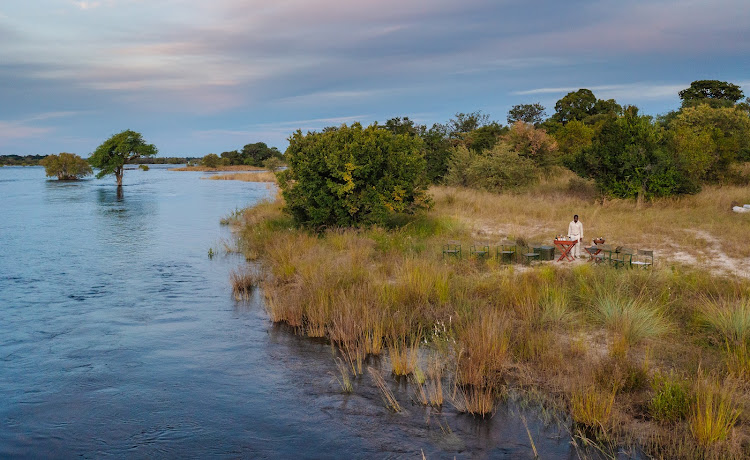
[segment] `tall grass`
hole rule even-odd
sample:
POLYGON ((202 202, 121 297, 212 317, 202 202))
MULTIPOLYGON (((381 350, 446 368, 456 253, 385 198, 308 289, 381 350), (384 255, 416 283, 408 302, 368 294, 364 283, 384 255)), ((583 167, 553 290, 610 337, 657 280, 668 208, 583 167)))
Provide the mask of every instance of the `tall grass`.
POLYGON ((710 447, 719 442, 727 440, 741 412, 735 401, 735 389, 730 385, 723 385, 713 380, 704 378, 699 380, 695 392, 695 397, 688 420, 688 424, 690 431, 700 446, 705 447, 710 447))
MULTIPOLYGON (((286 323, 298 333, 331 341, 348 376, 362 374, 370 355, 387 355, 394 375, 410 375, 418 403, 438 407, 447 400, 460 411, 487 417, 508 385, 520 385, 547 394, 552 401, 565 403, 579 425, 642 438, 644 431, 682 430, 692 440, 689 424, 696 426, 696 433, 710 431, 722 410, 714 391, 711 403, 690 396, 690 412, 685 415, 679 385, 657 383, 649 390, 654 369, 673 370, 687 381, 698 378, 697 360, 718 376, 732 375, 747 378, 748 349, 741 347, 748 335, 747 300, 750 282, 718 278, 708 272, 666 264, 647 271, 614 270, 589 264, 545 264, 531 268, 502 265, 492 260, 477 265, 473 260, 442 259, 440 249, 446 240, 457 239, 468 246, 473 240, 528 239, 557 234, 573 209, 588 219, 587 233, 632 240, 661 241, 654 233, 665 228, 668 216, 674 217, 673 206, 690 215, 709 206, 704 198, 653 203, 636 212, 630 203, 614 201, 599 205, 574 195, 568 204, 567 182, 549 178, 545 186, 523 195, 493 195, 459 189, 437 188, 435 213, 413 218, 399 216, 385 228, 337 229, 314 235, 298 228, 282 212, 282 202, 266 202, 234 216, 242 224, 240 248, 248 259, 261 261, 266 308, 272 321, 286 323), (611 430, 615 412, 618 418, 618 430, 611 430)), ((693 456, 705 455, 708 444, 695 443, 693 456)), ((749 436, 750 428, 737 423, 733 429, 749 436)), ((678 231, 670 227, 664 230, 679 243, 678 231)), ((748 391, 740 386, 737 401, 743 401, 748 391)), ((678 217, 675 226, 689 219, 678 217)), ((726 223, 728 215, 716 218, 726 223)))
POLYGON ((601 324, 612 332, 622 337, 628 345, 635 345, 647 339, 661 336, 673 329, 666 317, 658 307, 648 305, 641 299, 635 298, 612 291, 601 291, 594 300, 593 319, 597 324, 601 324))

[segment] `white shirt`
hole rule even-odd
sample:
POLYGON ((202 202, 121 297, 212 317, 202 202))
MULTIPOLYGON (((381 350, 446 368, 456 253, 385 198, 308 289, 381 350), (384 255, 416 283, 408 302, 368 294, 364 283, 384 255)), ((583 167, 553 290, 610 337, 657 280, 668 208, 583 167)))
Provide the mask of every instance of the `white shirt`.
POLYGON ((570 222, 568 230, 568 235, 577 237, 578 239, 582 239, 583 237, 583 227, 581 221, 579 220, 578 222, 572 221, 570 222))

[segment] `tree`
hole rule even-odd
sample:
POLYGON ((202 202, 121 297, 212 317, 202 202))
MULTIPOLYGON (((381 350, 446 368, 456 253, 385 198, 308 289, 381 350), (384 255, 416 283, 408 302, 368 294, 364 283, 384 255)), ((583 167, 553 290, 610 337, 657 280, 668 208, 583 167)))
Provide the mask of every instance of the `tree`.
POLYGON ((490 150, 480 154, 472 151, 462 145, 456 147, 449 161, 449 168, 445 178, 446 184, 473 188, 495 192, 500 192, 519 189, 537 182, 539 178, 539 170, 531 159, 521 156, 507 143, 501 142, 490 150))
POLYGON ((546 115, 545 107, 539 103, 535 103, 531 104, 524 104, 514 105, 508 113, 507 120, 509 125, 513 124, 517 121, 522 121, 536 126, 542 122, 546 115))
POLYGON ((484 114, 480 111, 476 111, 471 113, 456 113, 455 117, 448 121, 448 127, 451 137, 460 137, 461 134, 470 132, 475 130, 490 123, 490 115, 484 114))
POLYGON ((156 147, 152 144, 146 144, 141 134, 131 130, 127 130, 112 136, 98 147, 89 159, 89 163, 100 170, 96 177, 100 178, 111 173, 115 175, 118 187, 122 186, 123 173, 125 164, 141 157, 150 157, 156 155, 158 151, 156 147))
POLYGON ((556 141, 542 129, 538 129, 531 125, 522 121, 518 121, 511 127, 510 131, 504 138, 505 143, 519 156, 533 161, 538 167, 547 168, 551 166, 557 162, 557 157, 558 147, 556 141))
POLYGON ((565 163, 571 160, 583 149, 591 145, 595 132, 594 128, 588 126, 578 120, 574 120, 557 130, 554 136, 557 142, 560 153, 564 158, 563 162, 565 163))
POLYGON ((418 137, 402 134, 394 134, 376 125, 363 128, 358 122, 349 127, 344 124, 336 130, 303 133, 298 130, 289 139, 289 146, 284 156, 289 168, 277 174, 286 205, 286 211, 290 213, 298 224, 315 229, 332 226, 355 226, 384 223, 392 213, 410 213, 429 206, 422 140, 418 137))
POLYGON ((750 119, 745 112, 737 108, 712 108, 708 105, 702 104, 695 107, 684 108, 670 123, 669 139, 673 152, 679 156, 692 177, 703 182, 717 182, 723 180, 730 171, 731 166, 735 161, 750 161, 750 119))
POLYGON ((50 155, 41 160, 39 164, 45 167, 46 177, 52 177, 57 176, 58 180, 76 180, 92 174, 92 169, 88 162, 77 155, 63 152, 58 155, 50 155))
POLYGON ((217 155, 213 153, 212 153, 205 155, 201 161, 201 164, 206 167, 211 168, 217 168, 220 164, 221 158, 217 155))
POLYGON ((551 121, 564 125, 573 120, 578 120, 588 124, 593 124, 601 121, 604 117, 617 115, 622 112, 622 108, 614 99, 604 100, 598 100, 590 89, 580 89, 577 91, 569 93, 558 101, 555 106, 555 114, 552 115, 551 121))
POLYGON ((264 142, 256 142, 258 143, 248 144, 243 147, 241 154, 243 163, 246 165, 261 167, 264 161, 272 157, 281 158, 281 153, 274 147, 269 148, 264 142))
POLYGON ((448 135, 448 127, 442 124, 435 123, 430 129, 425 131, 421 136, 425 149, 426 172, 428 179, 431 183, 437 183, 441 181, 445 175, 448 169, 448 161, 452 153, 452 145, 448 135))
POLYGON ((649 116, 639 116, 636 108, 632 107, 627 109, 622 117, 607 120, 591 146, 583 150, 579 156, 579 168, 587 176, 593 178, 602 193, 620 198, 633 198, 642 199, 697 191, 685 182, 684 175, 679 171, 664 145, 662 131, 649 116))
POLYGON ((280 169, 284 165, 283 161, 276 157, 272 157, 265 160, 262 166, 271 172, 274 173, 280 169))
POLYGON ((395 117, 388 120, 384 126, 389 131, 395 134, 406 134, 414 136, 418 135, 426 129, 425 126, 415 124, 413 120, 409 119, 409 117, 395 117))
POLYGON ((698 80, 691 83, 690 87, 680 91, 679 96, 682 101, 683 107, 688 107, 703 103, 707 103, 713 107, 731 107, 744 96, 742 91, 739 86, 728 82, 716 80, 698 80))

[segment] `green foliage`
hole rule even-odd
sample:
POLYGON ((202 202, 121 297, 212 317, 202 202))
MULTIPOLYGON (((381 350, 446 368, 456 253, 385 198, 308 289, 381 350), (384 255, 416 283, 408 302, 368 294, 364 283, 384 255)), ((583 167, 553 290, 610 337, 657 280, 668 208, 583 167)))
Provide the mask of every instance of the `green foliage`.
POLYGON ((419 137, 393 133, 376 125, 363 128, 358 122, 350 127, 343 125, 337 129, 304 134, 299 130, 290 137, 290 144, 285 155, 289 167, 278 174, 280 187, 286 202, 286 211, 292 215, 297 223, 315 229, 330 226, 354 226, 384 223, 392 213, 410 213, 430 206, 426 190, 425 161, 422 155, 423 143, 419 137))
POLYGON ((539 172, 533 160, 523 156, 512 150, 508 144, 503 142, 498 144, 490 151, 479 154, 471 151, 464 146, 457 147, 449 161, 449 169, 445 179, 446 184, 451 185, 476 188, 494 192, 499 192, 509 190, 517 190, 535 183, 539 180, 539 172))
POLYGON ((544 119, 546 115, 544 106, 539 103, 535 103, 531 104, 519 104, 512 107, 508 113, 507 120, 508 124, 511 125, 518 121, 520 121, 531 124, 536 125, 540 124, 544 119))
POLYGON ((606 100, 598 100, 590 89, 580 89, 577 91, 571 92, 556 102, 555 109, 555 114, 552 114, 551 121, 564 125, 571 121, 576 120, 582 121, 587 124, 593 124, 602 120, 607 117, 615 116, 622 112, 622 108, 614 99, 606 100))
POLYGON ((471 113, 456 113, 455 117, 448 121, 448 127, 450 134, 451 132, 451 137, 460 137, 459 134, 464 133, 468 133, 489 124, 490 122, 490 115, 484 114, 480 111, 476 111, 471 113))
POLYGON ((424 144, 425 150, 426 172, 428 180, 432 183, 440 182, 448 171, 448 162, 451 156, 453 148, 450 140, 448 136, 447 127, 441 124, 436 123, 430 129, 425 131, 421 136, 424 144))
POLYGON ((217 168, 220 164, 220 162, 221 158, 217 155, 213 153, 210 153, 203 157, 201 161, 201 165, 210 168, 217 168))
POLYGON ((24 156, 16 155, 0 155, 0 166, 5 165, 32 166, 40 164, 40 161, 47 157, 44 155, 28 155, 24 156))
POLYGON ((501 137, 507 130, 495 122, 493 122, 462 135, 462 143, 475 152, 481 152, 492 148, 500 141, 501 137))
POLYGON ((683 103, 683 107, 688 107, 704 103, 708 104, 712 107, 716 108, 723 107, 731 107, 744 96, 743 92, 739 86, 728 82, 716 80, 698 80, 691 83, 690 87, 679 92, 679 96, 683 103))
POLYGON ((684 108, 670 123, 669 141, 680 167, 693 181, 716 182, 722 181, 730 171, 730 166, 738 160, 746 161, 750 160, 750 118, 741 110, 734 108, 712 108, 705 103, 695 107, 684 108))
POLYGON ((100 178, 111 173, 115 175, 118 187, 122 185, 122 178, 125 164, 141 157, 148 157, 156 155, 158 151, 156 147, 152 144, 146 144, 141 134, 131 130, 127 130, 112 136, 98 147, 89 159, 89 163, 100 170, 96 177, 100 178))
POLYGON ((281 158, 281 153, 274 147, 268 147, 264 142, 258 142, 253 144, 248 144, 244 146, 241 152, 241 157, 242 163, 236 163, 239 164, 243 164, 252 166, 261 167, 264 161, 273 157, 281 158))
POLYGON ((674 161, 664 146, 662 130, 647 116, 638 116, 636 108, 630 107, 623 117, 606 121, 591 146, 583 150, 576 159, 576 168, 580 174, 593 178, 602 193, 621 198, 650 198, 675 194, 697 192, 697 186, 686 179, 677 168, 674 161))
POLYGON ((139 164, 139 169, 141 169, 143 171, 147 171, 149 170, 149 166, 145 164, 141 164, 140 166, 139 164))
POLYGON ((557 162, 558 147, 556 141, 551 137, 542 129, 537 129, 532 125, 518 120, 511 128, 509 132, 504 139, 513 151, 517 153, 520 157, 530 159, 538 166, 542 168, 548 168, 557 162))
POLYGON ((569 163, 584 149, 591 145, 596 131, 579 120, 573 120, 560 128, 555 132, 554 136, 557 142, 558 148, 564 163, 569 163))
POLYGON ((654 419, 662 422, 675 423, 686 418, 689 412, 691 399, 687 382, 672 374, 666 375, 659 375, 657 374, 654 379, 653 387, 654 393, 648 404, 650 414, 654 419))
POLYGON ((271 172, 275 172, 285 165, 282 160, 274 156, 265 160, 262 166, 271 172))
POLYGON ((45 172, 47 177, 56 177, 60 180, 76 180, 92 174, 92 169, 88 162, 77 155, 69 153, 61 153, 58 155, 50 155, 41 160, 39 164, 45 167, 45 172))

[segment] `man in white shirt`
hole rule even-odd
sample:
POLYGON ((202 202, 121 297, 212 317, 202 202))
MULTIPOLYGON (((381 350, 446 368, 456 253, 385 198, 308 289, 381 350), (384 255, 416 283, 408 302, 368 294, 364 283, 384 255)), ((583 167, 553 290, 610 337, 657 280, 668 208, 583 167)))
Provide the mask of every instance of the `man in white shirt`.
POLYGON ((571 249, 571 255, 576 258, 581 257, 581 246, 583 243, 583 228, 582 224, 578 219, 578 215, 574 215, 573 219, 574 220, 570 222, 568 230, 568 235, 579 242, 571 249))

